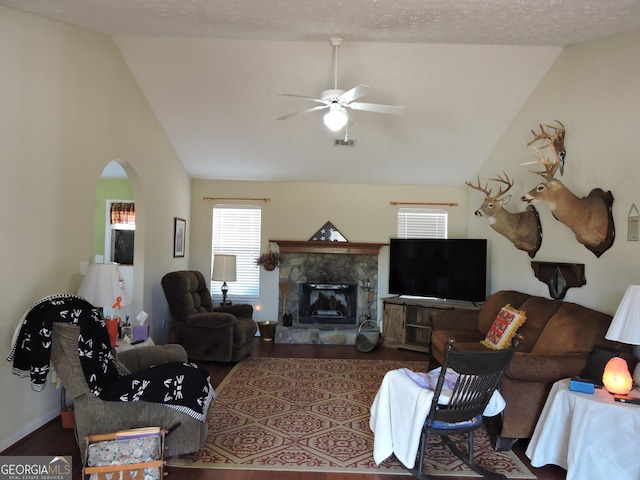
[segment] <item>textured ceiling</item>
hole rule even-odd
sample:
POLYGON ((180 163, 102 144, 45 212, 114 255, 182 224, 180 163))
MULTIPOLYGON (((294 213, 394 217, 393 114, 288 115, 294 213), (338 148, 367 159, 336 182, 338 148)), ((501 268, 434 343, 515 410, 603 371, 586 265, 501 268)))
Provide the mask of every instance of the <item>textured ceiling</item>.
POLYGON ((183 37, 291 41, 321 41, 332 35, 340 35, 350 42, 387 42, 522 45, 545 45, 564 46, 638 29, 640 2, 635 0, 356 0, 48 0, 0 0, 1 4, 115 36, 183 37))
MULTIPOLYGON (((474 175, 565 46, 640 29, 640 0, 271 0, 0 0, 0 4, 111 35, 190 175, 201 178, 382 183, 459 184, 474 175), (345 39, 339 51, 339 88, 348 89, 363 82, 376 90, 362 101, 406 106, 406 113, 400 117, 364 112, 352 113, 348 136, 356 139, 356 147, 335 147, 332 142, 341 135, 331 134, 323 127, 318 111, 278 123, 275 118, 313 106, 309 101, 276 95, 283 92, 311 96, 333 86, 331 47, 328 40, 335 35, 345 39)), ((556 111, 539 121, 552 121, 556 111)))

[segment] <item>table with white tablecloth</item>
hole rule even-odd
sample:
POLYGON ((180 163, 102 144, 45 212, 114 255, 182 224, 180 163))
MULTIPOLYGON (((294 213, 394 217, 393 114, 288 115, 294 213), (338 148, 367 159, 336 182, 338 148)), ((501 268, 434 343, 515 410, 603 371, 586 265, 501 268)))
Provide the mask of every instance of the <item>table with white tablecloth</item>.
MULTIPOLYGON (((640 405, 627 404, 614 401, 613 396, 604 389, 596 389, 594 395, 569 390, 569 378, 557 382, 553 385, 541 414, 526 452, 531 461, 531 466, 538 467, 549 464, 554 464, 567 469, 567 480, 640 480, 640 405)), ((640 396, 636 392, 631 395, 640 396)))

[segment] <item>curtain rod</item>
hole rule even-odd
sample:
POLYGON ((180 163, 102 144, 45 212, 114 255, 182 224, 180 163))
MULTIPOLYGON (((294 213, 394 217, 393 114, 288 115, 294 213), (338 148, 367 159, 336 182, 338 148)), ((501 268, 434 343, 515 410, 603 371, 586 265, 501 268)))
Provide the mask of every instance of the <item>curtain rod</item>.
POLYGON ((221 201, 219 200, 226 201, 255 201, 270 202, 270 198, 239 198, 213 197, 203 197, 203 200, 210 201, 221 201))
POLYGON ((391 201, 390 204, 393 205, 419 205, 440 206, 450 206, 454 207, 460 205, 457 203, 450 203, 428 202, 399 202, 391 201))

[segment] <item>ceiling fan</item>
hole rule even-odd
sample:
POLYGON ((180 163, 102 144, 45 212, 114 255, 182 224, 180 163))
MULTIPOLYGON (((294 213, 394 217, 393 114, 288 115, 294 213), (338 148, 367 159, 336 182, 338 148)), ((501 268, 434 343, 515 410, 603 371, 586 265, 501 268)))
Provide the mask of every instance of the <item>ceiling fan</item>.
POLYGON ((347 91, 342 90, 337 88, 338 64, 338 48, 342 43, 343 38, 337 37, 332 37, 330 42, 334 50, 334 88, 322 92, 319 98, 283 93, 278 94, 281 95, 306 99, 321 104, 307 109, 286 115, 278 118, 278 120, 285 120, 306 113, 327 109, 329 110, 324 116, 324 123, 331 131, 337 131, 343 128, 348 123, 349 117, 346 108, 379 113, 400 115, 404 112, 404 107, 360 102, 355 101, 374 90, 369 86, 361 84, 347 91))

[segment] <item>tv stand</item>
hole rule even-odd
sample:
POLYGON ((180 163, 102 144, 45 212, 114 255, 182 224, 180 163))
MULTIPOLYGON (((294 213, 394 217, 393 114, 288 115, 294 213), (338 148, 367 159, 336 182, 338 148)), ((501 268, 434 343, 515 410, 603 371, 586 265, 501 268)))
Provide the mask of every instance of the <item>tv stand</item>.
POLYGON ((433 298, 396 296, 382 299, 383 303, 383 345, 392 348, 401 348, 425 352, 429 352, 431 343, 432 319, 432 313, 437 310, 479 310, 480 306, 471 302, 433 298))

